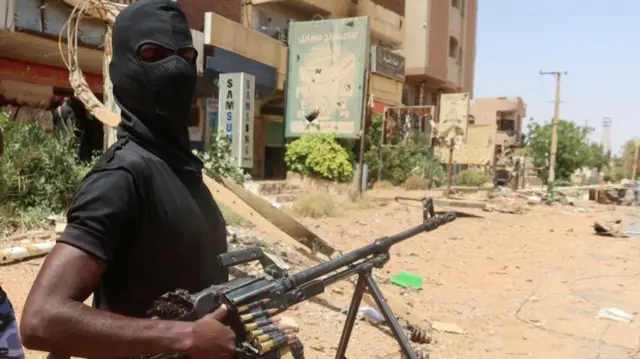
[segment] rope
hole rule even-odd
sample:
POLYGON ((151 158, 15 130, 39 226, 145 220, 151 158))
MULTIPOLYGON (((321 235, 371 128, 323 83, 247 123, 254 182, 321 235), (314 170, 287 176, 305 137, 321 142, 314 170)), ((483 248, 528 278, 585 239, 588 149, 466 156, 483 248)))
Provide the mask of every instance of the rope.
POLYGON ((78 56, 79 52, 78 47, 78 36, 80 25, 83 19, 88 18, 96 18, 105 22, 107 29, 105 39, 105 58, 109 59, 111 55, 111 28, 117 15, 126 5, 118 4, 100 0, 64 0, 64 2, 74 7, 69 18, 62 27, 58 40, 58 48, 63 61, 69 72, 69 82, 74 91, 74 95, 82 102, 87 110, 102 123, 111 127, 116 127, 119 121, 119 117, 103 105, 93 93, 88 84, 80 67, 78 56))

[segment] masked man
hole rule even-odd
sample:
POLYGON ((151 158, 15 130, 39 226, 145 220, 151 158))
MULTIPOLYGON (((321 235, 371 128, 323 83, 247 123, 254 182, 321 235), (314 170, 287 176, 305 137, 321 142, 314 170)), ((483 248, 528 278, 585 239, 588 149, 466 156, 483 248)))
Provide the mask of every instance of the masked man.
POLYGON ((67 226, 41 268, 27 299, 20 324, 23 344, 28 348, 53 353, 52 357, 122 358, 174 352, 185 353, 192 359, 231 358, 234 354, 234 333, 219 322, 226 314, 224 308, 196 322, 165 321, 144 319, 153 301, 166 292, 181 288, 194 292, 228 280, 228 272, 217 264, 217 255, 227 251, 225 222, 218 207, 203 182, 201 175, 202 163, 189 151, 187 123, 196 88, 196 55, 186 18, 179 5, 170 0, 140 0, 124 9, 117 18, 113 28, 113 55, 109 69, 114 95, 122 112, 117 142, 109 148, 82 182, 67 215, 67 226), (93 308, 82 304, 93 292, 93 308))

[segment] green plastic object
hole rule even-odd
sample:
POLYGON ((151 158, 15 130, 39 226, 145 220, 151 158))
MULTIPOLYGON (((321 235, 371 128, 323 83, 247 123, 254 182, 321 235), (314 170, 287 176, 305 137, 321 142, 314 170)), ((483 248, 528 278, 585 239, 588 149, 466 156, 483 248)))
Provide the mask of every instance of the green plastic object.
POLYGON ((390 278, 391 283, 395 284, 404 288, 411 288, 415 290, 419 290, 422 289, 422 285, 423 277, 404 271, 390 278))

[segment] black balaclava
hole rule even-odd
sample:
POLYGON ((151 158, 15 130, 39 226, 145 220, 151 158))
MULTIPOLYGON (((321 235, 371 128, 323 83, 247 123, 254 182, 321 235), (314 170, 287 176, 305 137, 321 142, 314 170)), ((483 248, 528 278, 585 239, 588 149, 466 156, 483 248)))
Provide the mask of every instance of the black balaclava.
POLYGON ((195 58, 190 62, 177 54, 181 49, 193 49, 192 37, 186 17, 177 3, 169 0, 140 0, 127 7, 117 16, 113 29, 113 53, 109 68, 115 99, 122 111, 122 120, 118 129, 118 138, 128 137, 159 156, 173 166, 201 169, 201 163, 189 150, 188 120, 196 91, 197 73, 195 58), (138 51, 142 45, 157 45, 169 50, 171 55, 156 62, 145 62, 140 57, 138 51))

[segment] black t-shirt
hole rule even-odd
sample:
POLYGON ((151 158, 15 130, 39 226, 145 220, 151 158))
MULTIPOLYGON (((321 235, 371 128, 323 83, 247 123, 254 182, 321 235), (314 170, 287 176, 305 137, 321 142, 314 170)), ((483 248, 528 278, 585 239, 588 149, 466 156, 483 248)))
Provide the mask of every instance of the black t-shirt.
POLYGON ((166 292, 181 288, 194 293, 211 285, 228 281, 228 271, 219 267, 216 256, 227 251, 225 220, 198 172, 176 170, 161 159, 129 139, 121 139, 105 153, 82 183, 67 216, 68 225, 58 241, 78 248, 106 262, 106 270, 94 295, 94 307, 133 317, 145 317, 154 300, 166 292))

